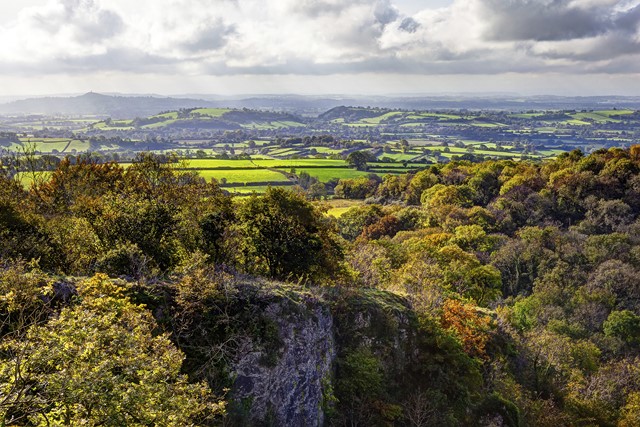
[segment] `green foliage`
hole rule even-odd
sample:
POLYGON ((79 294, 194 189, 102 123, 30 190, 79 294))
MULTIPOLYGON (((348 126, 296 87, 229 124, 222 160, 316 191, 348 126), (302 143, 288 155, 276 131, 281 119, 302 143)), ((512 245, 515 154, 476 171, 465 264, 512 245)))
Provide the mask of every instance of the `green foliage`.
POLYGON ((337 349, 336 374, 324 382, 325 401, 333 423, 458 425, 462 424, 547 425, 635 425, 638 416, 640 316, 640 157, 636 146, 630 150, 600 149, 587 156, 577 150, 547 162, 495 160, 480 163, 454 161, 405 175, 363 176, 336 182, 335 195, 367 200, 334 219, 306 199, 322 197, 331 186, 313 182, 312 163, 280 164, 284 168, 296 167, 307 193, 268 188, 263 196, 233 198, 188 170, 175 157, 141 154, 129 168, 89 161, 64 160, 26 191, 3 172, 0 177, 0 278, 1 354, 5 418, 18 424, 41 423, 45 413, 53 424, 102 417, 106 425, 135 425, 120 408, 146 412, 136 401, 163 401, 172 407, 213 408, 202 396, 212 396, 198 381, 207 381, 216 394, 233 385, 232 363, 248 341, 258 353, 261 369, 278 365, 285 342, 279 322, 294 318, 313 297, 331 305, 337 349), (134 289, 100 277, 79 285, 79 297, 70 301, 74 287, 50 274, 89 275, 99 272, 138 279, 134 289), (274 298, 285 301, 281 319, 264 312, 274 298), (296 286, 277 284, 246 275, 298 282, 296 286), (149 302, 160 323, 134 302, 149 302), (163 329, 186 354, 185 364, 163 329), (14 376, 18 366, 25 380, 14 376), (189 372, 191 385, 180 372, 189 372))
POLYGON ((147 310, 132 303, 126 295, 126 287, 99 275, 78 284, 79 302, 62 310, 59 316, 42 325, 31 326, 24 340, 7 340, 2 345, 7 355, 0 364, 0 382, 5 398, 1 409, 4 424, 28 420, 35 425, 107 425, 111 426, 160 424, 165 425, 192 425, 196 420, 223 409, 221 404, 207 401, 207 388, 201 384, 188 384, 180 369, 183 356, 171 343, 166 335, 154 335, 155 322, 147 310))
POLYGON ((367 170, 367 162, 375 160, 369 152, 365 151, 353 151, 347 156, 346 160, 349 165, 359 170, 367 170))
POLYGON ((639 316, 628 310, 623 310, 619 311, 612 311, 603 325, 604 335, 617 337, 628 343, 636 343, 640 342, 640 316, 639 316))
POLYGON ((269 188, 264 196, 252 196, 241 205, 238 212, 240 223, 239 230, 244 239, 244 263, 251 272, 262 272, 270 277, 280 279, 297 279, 307 277, 315 278, 330 275, 337 270, 337 262, 342 254, 331 236, 329 225, 320 212, 300 195, 277 188, 269 188))
POLYGON ((476 410, 476 417, 484 424, 488 424, 494 420, 500 420, 503 426, 518 427, 522 425, 520 412, 517 406, 512 402, 494 392, 494 393, 488 395, 480 404, 476 410))

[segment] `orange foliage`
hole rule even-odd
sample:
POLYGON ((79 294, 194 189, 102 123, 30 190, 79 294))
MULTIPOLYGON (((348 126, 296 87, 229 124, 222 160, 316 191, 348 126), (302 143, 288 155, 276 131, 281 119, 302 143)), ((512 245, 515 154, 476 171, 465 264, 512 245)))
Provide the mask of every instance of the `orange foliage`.
POLYGON ((474 305, 450 299, 445 302, 441 319, 442 326, 446 329, 456 334, 460 339, 462 343, 464 351, 472 357, 477 357, 484 360, 488 358, 486 352, 486 345, 490 338, 490 327, 491 321, 490 317, 482 314, 474 305))

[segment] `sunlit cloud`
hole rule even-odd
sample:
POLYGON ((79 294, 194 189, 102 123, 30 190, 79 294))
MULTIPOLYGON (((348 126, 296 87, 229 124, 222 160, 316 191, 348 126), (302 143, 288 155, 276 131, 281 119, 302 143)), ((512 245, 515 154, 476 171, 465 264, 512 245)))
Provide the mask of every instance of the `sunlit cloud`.
POLYGON ((42 6, 25 8, 13 19, 0 24, 0 58, 0 74, 6 76, 70 74, 75 75, 103 72, 150 73, 179 76, 269 75, 316 75, 376 73, 437 75, 527 73, 563 73, 569 75, 588 73, 627 74, 640 72, 640 0, 457 0, 433 3, 403 0, 181 0, 48 0, 42 6), (407 1, 415 6, 407 9, 407 1))

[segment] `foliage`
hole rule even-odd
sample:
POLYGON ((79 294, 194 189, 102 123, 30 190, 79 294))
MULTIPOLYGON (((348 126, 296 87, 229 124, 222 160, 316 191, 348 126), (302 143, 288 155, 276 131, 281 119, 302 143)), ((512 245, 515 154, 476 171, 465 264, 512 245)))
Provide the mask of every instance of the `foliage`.
POLYGON ((155 322, 149 312, 131 302, 122 283, 111 281, 103 274, 78 283, 78 302, 71 307, 63 308, 59 316, 44 324, 30 327, 24 340, 7 340, 2 344, 5 355, 0 366, 4 399, 2 405, 3 423, 14 423, 26 419, 35 425, 150 425, 192 425, 196 420, 223 409, 222 403, 207 402, 207 388, 200 384, 189 384, 179 371, 183 356, 171 343, 166 335, 154 336, 155 322))
POLYGON ((199 381, 207 380, 216 395, 234 383, 229 368, 249 338, 260 353, 261 367, 277 366, 284 341, 273 318, 266 315, 263 291, 288 299, 292 311, 310 294, 331 306, 337 345, 336 372, 330 380, 334 396, 332 423, 442 425, 479 424, 538 425, 636 425, 638 416, 640 333, 640 157, 635 146, 631 149, 599 149, 588 155, 575 151, 546 162, 495 160, 476 163, 462 159, 403 175, 343 179, 327 186, 313 182, 312 163, 298 176, 308 192, 270 188, 263 194, 238 199, 195 175, 174 157, 143 154, 128 168, 86 159, 64 159, 26 191, 4 171, 0 176, 0 313, 2 324, 2 374, 5 418, 17 424, 42 423, 46 414, 52 424, 73 420, 105 416, 104 424, 126 424, 116 406, 146 413, 134 402, 161 396, 169 415, 179 407, 213 409, 210 392, 199 381), (334 184, 336 196, 366 200, 337 218, 327 216, 307 198, 321 197, 334 184), (100 275, 88 281, 64 278, 97 273, 137 281, 131 288, 100 275), (296 299, 284 287, 255 276, 294 282, 296 299), (159 322, 134 301, 149 303, 159 322), (185 363, 164 330, 187 357, 185 363), (181 374, 181 369, 191 375, 191 384, 181 374), (79 297, 72 298, 77 281, 79 297))
POLYGON ((244 239, 245 263, 250 271, 263 272, 270 277, 280 279, 297 279, 305 277, 320 277, 330 275, 338 270, 337 262, 341 255, 340 250, 330 233, 330 226, 317 209, 300 195, 277 188, 271 188, 262 196, 252 196, 241 205, 238 214, 241 223, 239 230, 244 239))

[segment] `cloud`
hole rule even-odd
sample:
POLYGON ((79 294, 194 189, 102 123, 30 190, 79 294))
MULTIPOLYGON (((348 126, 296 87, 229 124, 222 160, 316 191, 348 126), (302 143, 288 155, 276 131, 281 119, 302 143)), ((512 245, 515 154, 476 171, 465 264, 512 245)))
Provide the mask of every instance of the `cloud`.
POLYGON ((614 24, 610 6, 602 5, 593 5, 587 8, 582 3, 569 0, 519 0, 514 1, 494 0, 485 0, 482 5, 482 16, 487 25, 486 36, 489 40, 506 41, 521 41, 525 40, 546 41, 551 41, 590 37, 605 33, 613 28, 614 24))
POLYGON ((601 73, 640 73, 640 0, 455 0, 448 6, 407 13, 393 0, 136 0, 49 0, 43 8, 25 8, 16 19, 0 28, 0 36, 4 41, 0 48, 0 71, 13 74, 88 73, 97 71, 154 72, 178 75, 290 74, 311 75, 374 72, 416 74, 582 73, 586 70, 601 73))
POLYGON ((226 25, 223 20, 219 18, 210 23, 197 28, 192 37, 181 44, 184 49, 191 52, 201 52, 218 50, 225 45, 229 37, 236 34, 235 25, 226 25))
POLYGON ((113 37, 123 29, 123 22, 119 15, 109 10, 101 8, 99 3, 95 0, 63 0, 51 3, 41 11, 35 9, 33 14, 27 15, 26 19, 33 27, 46 33, 50 36, 56 37, 67 33, 74 41, 84 43, 92 43, 113 37))

